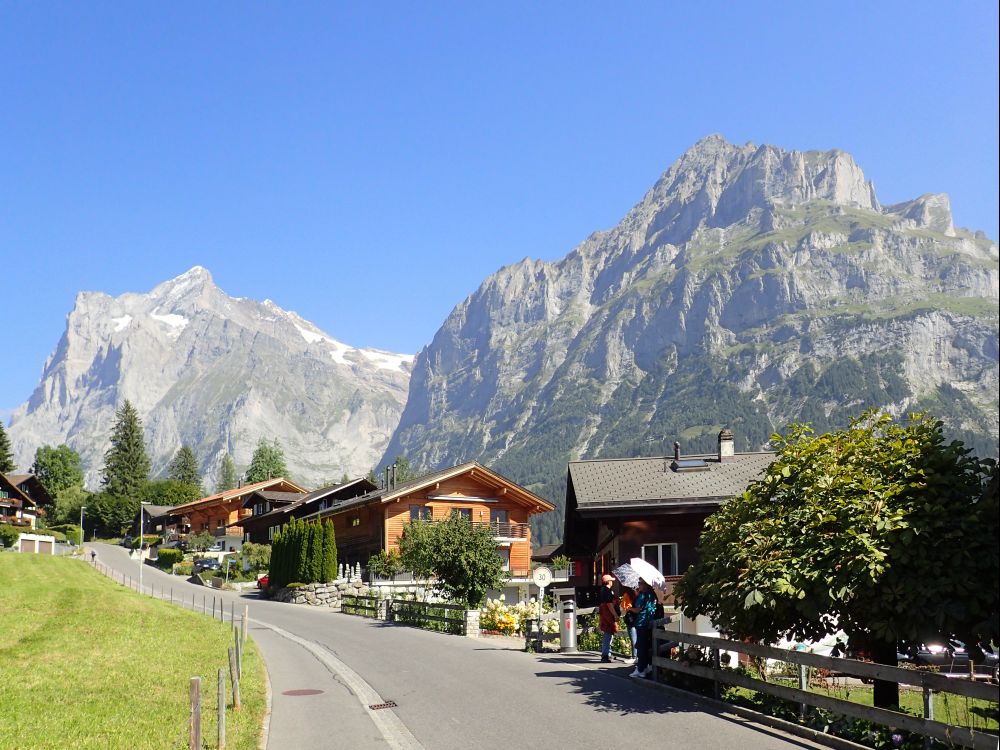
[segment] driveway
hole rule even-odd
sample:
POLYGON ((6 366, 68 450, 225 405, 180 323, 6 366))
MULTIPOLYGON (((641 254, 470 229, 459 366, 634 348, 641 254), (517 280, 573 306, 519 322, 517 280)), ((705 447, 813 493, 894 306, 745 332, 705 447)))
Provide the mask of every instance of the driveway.
MULTIPOLYGON (((200 610, 202 593, 224 600, 227 615, 233 602, 238 614, 248 604, 253 635, 267 664, 274 696, 268 750, 302 747, 350 746, 356 748, 478 748, 504 750, 520 744, 600 750, 627 746, 652 747, 675 744, 692 750, 728 747, 755 750, 822 747, 664 693, 627 678, 631 666, 602 665, 593 654, 527 654, 509 640, 450 636, 307 607, 259 600, 256 593, 239 594, 209 590, 146 566, 143 581, 190 604, 193 592, 200 610), (303 696, 288 692, 321 690, 303 696)), ((121 548, 97 544, 98 561, 135 578, 138 564, 121 548)))

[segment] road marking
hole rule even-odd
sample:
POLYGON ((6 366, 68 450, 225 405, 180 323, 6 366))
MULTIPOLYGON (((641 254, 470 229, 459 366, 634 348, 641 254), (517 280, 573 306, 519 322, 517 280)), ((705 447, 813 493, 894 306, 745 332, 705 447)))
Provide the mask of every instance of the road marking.
POLYGON ((378 729, 386 743, 394 750, 423 750, 423 746, 412 734, 394 711, 385 709, 373 709, 372 706, 389 703, 381 696, 357 673, 320 644, 306 640, 292 633, 273 625, 250 618, 250 622, 266 628, 306 649, 342 679, 361 704, 363 709, 378 729))

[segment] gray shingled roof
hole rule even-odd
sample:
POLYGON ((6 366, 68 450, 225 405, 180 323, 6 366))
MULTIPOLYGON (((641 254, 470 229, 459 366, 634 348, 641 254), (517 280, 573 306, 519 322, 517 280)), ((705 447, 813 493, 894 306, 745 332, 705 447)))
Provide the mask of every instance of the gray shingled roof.
POLYGON ((720 503, 744 491, 750 482, 758 478, 774 459, 774 453, 741 453, 721 463, 715 455, 681 456, 682 460, 703 459, 708 470, 688 471, 673 471, 670 467, 672 459, 667 457, 574 461, 569 463, 569 471, 576 497, 578 509, 582 511, 610 508, 662 506, 698 503, 720 503))

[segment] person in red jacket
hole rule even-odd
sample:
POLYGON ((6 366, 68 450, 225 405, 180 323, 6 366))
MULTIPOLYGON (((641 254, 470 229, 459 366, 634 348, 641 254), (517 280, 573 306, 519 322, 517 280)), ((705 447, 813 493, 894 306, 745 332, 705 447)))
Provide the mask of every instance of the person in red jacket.
POLYGON ((613 590, 615 579, 611 574, 605 574, 602 578, 602 587, 599 593, 598 601, 599 607, 599 628, 602 633, 601 661, 607 663, 612 661, 610 651, 613 635, 618 631, 619 601, 613 590))

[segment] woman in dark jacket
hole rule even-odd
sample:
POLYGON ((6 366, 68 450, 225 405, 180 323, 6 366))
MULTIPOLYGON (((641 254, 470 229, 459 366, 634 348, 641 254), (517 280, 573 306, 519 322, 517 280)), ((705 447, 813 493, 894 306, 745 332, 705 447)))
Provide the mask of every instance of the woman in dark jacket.
POLYGON ((640 579, 638 587, 638 594, 634 603, 630 610, 635 616, 635 624, 637 635, 637 661, 635 670, 629 675, 635 677, 647 677, 652 670, 652 630, 656 609, 657 599, 650 585, 645 580, 640 579))

